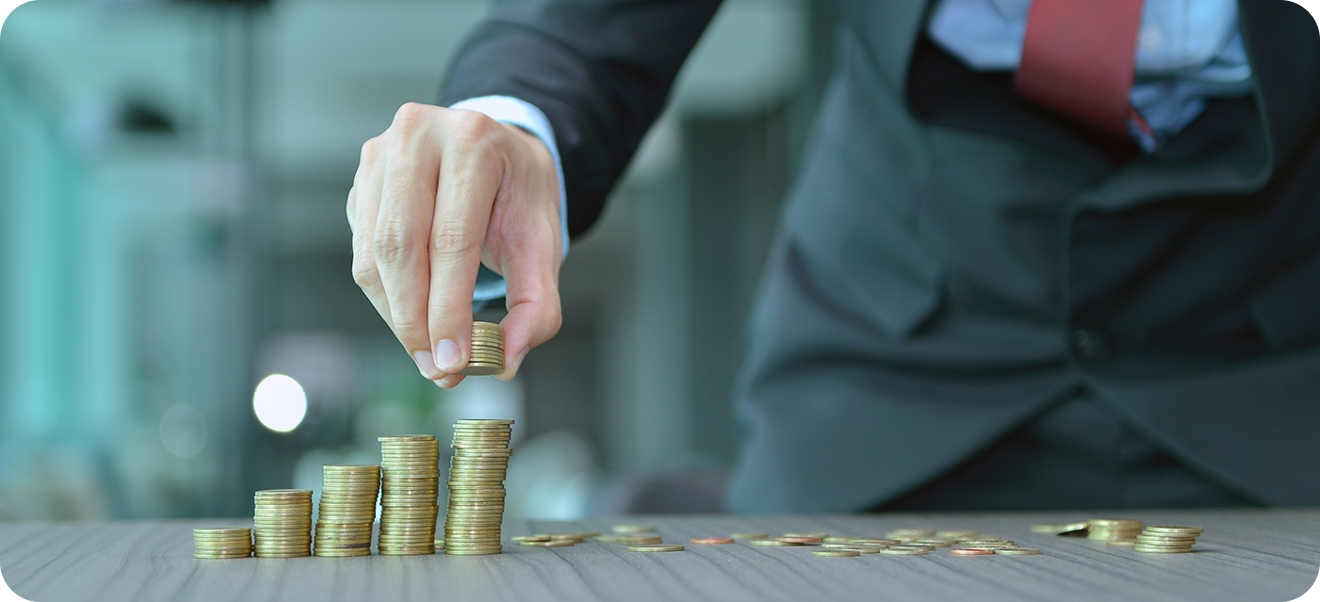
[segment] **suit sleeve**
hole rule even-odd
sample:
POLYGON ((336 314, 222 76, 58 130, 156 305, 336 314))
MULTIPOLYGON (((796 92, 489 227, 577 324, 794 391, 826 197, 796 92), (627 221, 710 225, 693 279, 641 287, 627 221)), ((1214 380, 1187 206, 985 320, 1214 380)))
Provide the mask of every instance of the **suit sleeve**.
POLYGON ((586 231, 600 215, 606 196, 630 160, 642 138, 662 110, 678 70, 720 5, 721 0, 497 0, 489 18, 477 28, 459 51, 443 86, 440 102, 445 107, 464 99, 501 94, 523 100, 542 110, 552 124, 562 162, 568 205, 568 230, 573 237, 586 231))

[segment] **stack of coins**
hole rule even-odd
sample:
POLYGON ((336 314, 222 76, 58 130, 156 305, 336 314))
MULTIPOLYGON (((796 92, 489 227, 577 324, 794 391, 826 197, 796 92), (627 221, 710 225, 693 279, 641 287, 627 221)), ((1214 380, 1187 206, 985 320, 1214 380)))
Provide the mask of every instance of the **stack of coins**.
POLYGON ((1134 541, 1143 528, 1143 521, 1131 519, 1092 519, 1089 523, 1087 538, 1091 540, 1102 541, 1134 541))
POLYGON ((455 555, 473 555, 496 554, 501 553, 501 527, 504 505, 505 490, 503 484, 511 451, 508 447, 513 420, 460 420, 454 426, 453 455, 448 483, 450 496, 444 534, 446 554, 455 555))
POLYGON ((410 435, 405 436, 379 437, 382 446, 381 525, 378 546, 381 555, 419 555, 435 553, 435 533, 438 514, 438 441, 432 435, 410 435))
POLYGON ((1203 533, 1204 529, 1200 527, 1180 526, 1148 526, 1136 538, 1134 549, 1138 552, 1151 553, 1186 553, 1191 552, 1197 538, 1203 533))
POLYGON ((488 322, 474 321, 472 330, 471 353, 467 366, 460 374, 472 376, 484 376, 498 374, 504 370, 504 364, 503 331, 500 325, 488 322))
POLYGON ((380 480, 380 467, 373 465, 324 465, 323 470, 323 485, 316 525, 314 552, 315 556, 332 557, 369 556, 380 480))
POLYGON ((308 490, 283 489, 259 491, 255 493, 255 516, 254 520, 255 552, 258 557, 304 557, 310 555, 312 519, 312 492, 308 490))
POLYGON ((203 559, 222 559, 245 558, 250 557, 252 552, 251 528, 199 528, 193 530, 194 546, 194 558, 203 559))

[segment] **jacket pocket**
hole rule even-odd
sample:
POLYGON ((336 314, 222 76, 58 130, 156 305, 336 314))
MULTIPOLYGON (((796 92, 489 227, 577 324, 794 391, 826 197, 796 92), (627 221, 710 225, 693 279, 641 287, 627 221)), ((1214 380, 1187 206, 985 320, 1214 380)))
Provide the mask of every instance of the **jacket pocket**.
POLYGON ((1267 283, 1249 296, 1248 305, 1251 315, 1267 345, 1274 351, 1283 352, 1320 344, 1320 249, 1307 257, 1266 282, 1267 283))

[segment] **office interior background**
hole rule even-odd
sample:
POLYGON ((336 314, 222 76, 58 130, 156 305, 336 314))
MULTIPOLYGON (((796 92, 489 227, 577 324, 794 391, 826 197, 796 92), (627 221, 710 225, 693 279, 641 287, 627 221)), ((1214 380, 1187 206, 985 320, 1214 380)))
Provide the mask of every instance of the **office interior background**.
POLYGON ((404 101, 432 102, 455 49, 489 6, 485 0, 278 0, 251 2, 40 0, 19 6, 0 31, 0 520, 231 516, 250 515, 253 490, 289 487, 319 489, 321 464, 377 461, 379 435, 426 432, 446 443, 455 418, 498 416, 517 419, 507 517, 569 519, 602 514, 715 511, 740 438, 731 403, 751 298, 831 63, 835 24, 829 10, 809 0, 727 0, 680 76, 668 111, 647 137, 596 228, 574 243, 560 277, 565 326, 555 339, 532 353, 511 383, 476 377, 447 392, 425 381, 350 277, 350 235, 343 208, 362 142, 384 130, 404 101))

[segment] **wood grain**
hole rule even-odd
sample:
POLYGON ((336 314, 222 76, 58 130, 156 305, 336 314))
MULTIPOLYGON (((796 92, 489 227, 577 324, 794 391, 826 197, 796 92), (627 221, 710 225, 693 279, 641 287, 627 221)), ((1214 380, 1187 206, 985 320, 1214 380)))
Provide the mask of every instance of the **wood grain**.
MULTIPOLYGON (((688 546, 686 552, 636 554, 617 544, 587 543, 568 548, 507 547, 503 555, 480 557, 453 556, 212 560, 192 559, 191 527, 240 524, 244 521, 165 521, 94 523, 0 524, 0 574, 21 597, 40 602, 91 601, 318 601, 471 600, 545 601, 752 600, 1058 601, 1074 600, 1171 601, 1282 601, 1297 598, 1315 582, 1320 564, 1320 509, 1231 510, 960 514, 907 514, 752 517, 735 516, 628 517, 625 522, 654 524, 665 540, 686 543, 690 538, 723 535, 737 531, 817 531, 875 537, 897 528, 974 529, 1044 550, 1040 557, 955 557, 943 549, 924 557, 870 555, 854 558, 821 558, 810 555, 810 548, 755 547, 746 545, 688 546), (1063 522, 1115 514, 1144 520, 1149 524, 1195 524, 1206 528, 1194 554, 1149 555, 1079 539, 1031 534, 1030 523, 1063 522)), ((505 526, 505 537, 536 532, 589 530, 606 531, 615 521, 604 519, 572 523, 514 522, 505 526)))

